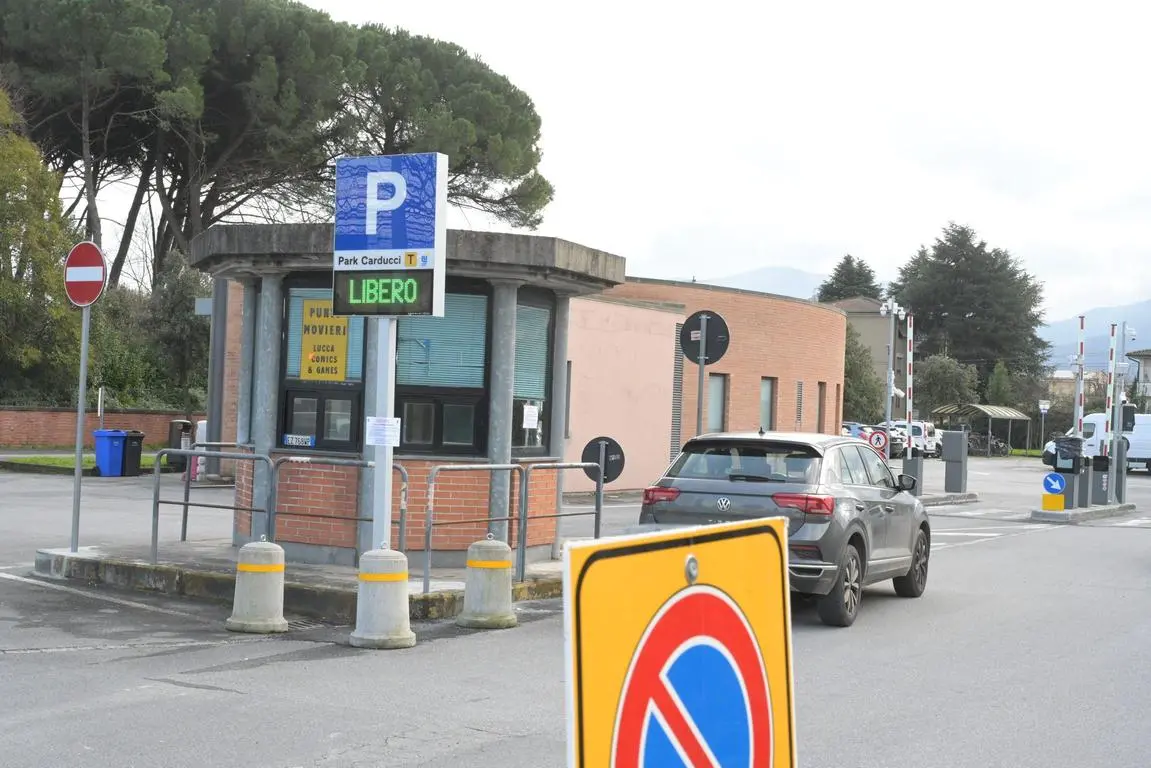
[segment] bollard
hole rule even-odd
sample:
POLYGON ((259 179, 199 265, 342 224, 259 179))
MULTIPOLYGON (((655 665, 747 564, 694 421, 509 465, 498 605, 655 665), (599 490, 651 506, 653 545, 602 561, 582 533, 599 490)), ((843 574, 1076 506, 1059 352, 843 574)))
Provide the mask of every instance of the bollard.
POLYGON ((350 637, 350 644, 355 647, 377 649, 398 649, 414 647, 416 638, 410 627, 408 576, 408 559, 402 552, 382 548, 366 552, 360 557, 356 625, 350 637))
POLYGON ((273 543, 262 540, 244 545, 240 550, 236 570, 236 581, 232 616, 225 621, 225 629, 236 632, 265 633, 287 632, 288 624, 283 615, 285 558, 283 548, 273 543))
POLYGON ((468 549, 463 612, 457 617, 456 625, 469 628, 498 629, 515 627, 517 622, 512 599, 512 571, 511 548, 504 542, 488 538, 471 544, 468 549))

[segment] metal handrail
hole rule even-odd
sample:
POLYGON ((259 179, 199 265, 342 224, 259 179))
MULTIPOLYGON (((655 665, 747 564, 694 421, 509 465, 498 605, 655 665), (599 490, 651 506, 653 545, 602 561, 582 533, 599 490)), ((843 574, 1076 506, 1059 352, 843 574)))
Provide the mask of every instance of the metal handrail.
MULTIPOLYGON (((190 501, 191 479, 191 461, 186 464, 183 476, 183 491, 184 492, 181 532, 181 541, 186 541, 188 518, 188 509, 190 501)), ((240 443, 230 442, 192 442, 187 450, 195 450, 202 447, 215 448, 223 448, 228 447, 235 448, 242 447, 240 443)))
POLYGON ((564 517, 594 515, 593 538, 600 539, 601 531, 604 489, 604 478, 606 442, 600 441, 600 462, 570 462, 531 464, 526 467, 524 475, 524 486, 520 496, 519 530, 517 534, 516 561, 516 581, 524 581, 526 574, 526 554, 529 517, 528 513, 529 487, 530 475, 534 470, 596 469, 596 487, 594 509, 589 512, 560 512, 544 515, 536 515, 533 519, 556 519, 564 517))
MULTIPOLYGON (((442 471, 461 471, 486 472, 505 471, 518 472, 520 476, 520 490, 521 498, 526 496, 526 485, 524 481, 526 474, 525 468, 519 464, 456 464, 454 465, 437 465, 432 467, 429 473, 425 515, 423 590, 425 594, 430 592, 432 539, 432 533, 434 525, 434 494, 436 475, 442 471)), ((477 522, 498 522, 502 521, 510 523, 516 517, 510 514, 502 517, 493 517, 464 521, 450 521, 445 524, 457 524, 477 522)))
MULTIPOLYGON (((160 500, 161 459, 165 456, 178 455, 189 457, 212 457, 240 461, 263 461, 268 465, 270 476, 274 473, 274 464, 271 458, 262 454, 233 453, 213 451, 194 451, 190 449, 180 449, 166 448, 156 452, 153 471, 154 479, 151 550, 151 562, 156 563, 158 559, 159 504, 189 505, 188 501, 160 500)), ((254 515, 257 512, 266 512, 266 509, 251 507, 242 507, 203 503, 198 503, 190 505, 205 508, 227 509, 234 511, 247 511, 254 515)), ((187 506, 185 506, 183 525, 182 540, 186 540, 187 506)))

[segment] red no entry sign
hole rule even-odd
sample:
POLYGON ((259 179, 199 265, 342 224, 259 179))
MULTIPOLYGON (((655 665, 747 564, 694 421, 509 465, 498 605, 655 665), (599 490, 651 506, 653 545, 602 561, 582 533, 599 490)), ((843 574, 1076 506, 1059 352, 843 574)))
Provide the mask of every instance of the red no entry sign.
POLYGON ((68 298, 73 305, 81 308, 91 306, 100 298, 105 286, 107 274, 106 261, 99 247, 87 240, 74 246, 65 260, 65 287, 68 298))
POLYGON ((672 598, 652 621, 633 658, 617 714, 612 763, 614 768, 656 768, 673 765, 701 768, 720 766, 742 766, 746 768, 772 768, 773 758, 772 706, 764 660, 750 625, 734 601, 718 589, 703 585, 684 589, 672 598))

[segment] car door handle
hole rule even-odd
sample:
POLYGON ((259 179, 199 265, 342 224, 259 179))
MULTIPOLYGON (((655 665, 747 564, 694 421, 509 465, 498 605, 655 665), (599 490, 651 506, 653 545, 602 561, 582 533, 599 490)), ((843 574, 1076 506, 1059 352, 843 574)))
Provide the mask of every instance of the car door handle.
POLYGON ((857 503, 855 506, 856 511, 861 512, 865 511, 866 509, 866 505, 861 503, 857 503))
POLYGON ((894 506, 890 505, 883 505, 883 510, 888 513, 893 513, 894 511, 894 506))

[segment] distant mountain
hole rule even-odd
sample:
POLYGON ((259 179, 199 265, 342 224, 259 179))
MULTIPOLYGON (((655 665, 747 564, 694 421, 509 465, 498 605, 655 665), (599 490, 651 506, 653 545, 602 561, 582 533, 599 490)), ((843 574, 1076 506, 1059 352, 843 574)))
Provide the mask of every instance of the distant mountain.
MULTIPOLYGON (((1110 340, 1110 323, 1127 320, 1129 328, 1136 330, 1136 339, 1127 343, 1128 351, 1151 347, 1151 299, 1137 303, 1112 307, 1095 308, 1085 311, 1085 362, 1089 369, 1106 369, 1110 340)), ((1069 358, 1077 353, 1078 315, 1053 322, 1040 329, 1039 335, 1052 344, 1048 363, 1060 369, 1069 369, 1069 358)))
POLYGON ((769 266, 731 276, 701 280, 708 284, 751 290, 804 299, 812 299, 827 276, 808 272, 788 267, 769 266))

